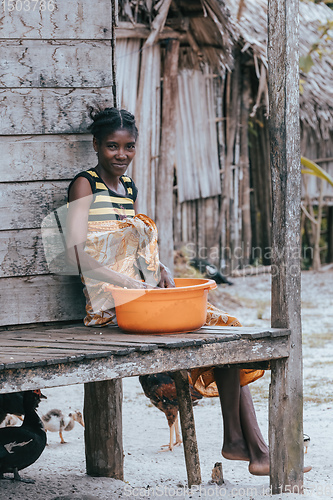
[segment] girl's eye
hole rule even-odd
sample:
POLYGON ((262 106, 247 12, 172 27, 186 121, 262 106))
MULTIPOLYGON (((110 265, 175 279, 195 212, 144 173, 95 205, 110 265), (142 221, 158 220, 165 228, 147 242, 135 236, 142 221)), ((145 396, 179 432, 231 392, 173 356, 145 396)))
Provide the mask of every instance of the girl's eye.
POLYGON ((128 149, 133 150, 135 149, 135 144, 131 144, 133 145, 128 145, 128 149))

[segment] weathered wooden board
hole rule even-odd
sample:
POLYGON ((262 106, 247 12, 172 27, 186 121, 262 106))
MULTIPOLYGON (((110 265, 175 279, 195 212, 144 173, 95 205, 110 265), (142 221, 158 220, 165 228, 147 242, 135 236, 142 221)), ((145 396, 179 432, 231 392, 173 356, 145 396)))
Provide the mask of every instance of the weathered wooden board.
MULTIPOLYGON (((68 357, 73 356, 77 356, 82 354, 86 354, 89 349, 78 348, 77 350, 72 350, 74 349, 64 347, 59 344, 58 348, 56 347, 53 349, 46 345, 38 347, 38 345, 34 347, 25 348, 21 347, 11 347, 6 345, 2 347, 2 351, 0 357, 1 362, 7 362, 3 361, 10 356, 12 360, 12 364, 18 359, 20 360, 25 359, 29 360, 32 356, 36 356, 41 359, 48 360, 50 359, 53 360, 60 357, 66 356, 68 357), (18 348, 18 352, 14 350, 18 348), (17 352, 17 358, 15 357, 17 352)), ((112 349, 108 349, 104 348, 100 349, 98 346, 94 349, 96 353, 102 352, 112 354, 112 349)))
POLYGON ((92 136, 87 134, 72 134, 68 135, 47 135, 25 136, 0 136, 1 182, 10 182, 38 180, 67 180, 71 179, 79 172, 95 166, 97 164, 96 155, 92 145, 92 136))
POLYGON ((111 83, 111 50, 110 41, 85 41, 29 40, 0 40, 0 86, 5 88, 48 87, 54 88, 61 87, 94 87, 109 87, 111 83))
MULTIPOLYGON (((147 39, 151 33, 151 31, 146 24, 136 23, 134 27, 131 22, 119 21, 117 26, 115 30, 117 40, 124 39, 129 39, 133 38, 138 39, 147 39)), ((171 28, 171 27, 166 26, 159 32, 159 40, 173 39, 177 39, 183 42, 188 43, 187 33, 181 33, 171 28)))
MULTIPOLYGON (((277 475, 278 485, 283 485, 284 475, 288 473, 286 469, 285 454, 289 444, 285 442, 285 436, 286 430, 290 424, 289 416, 285 410, 286 403, 289 399, 287 388, 288 368, 288 364, 285 360, 271 361, 271 382, 269 390, 269 444, 278 442, 284 445, 274 448, 274 454, 270 453, 270 467, 274 479, 277 475)), ((278 493, 278 488, 275 488, 276 493, 278 493)))
MULTIPOLYGON (((5 346, 1 346, 0 363, 6 364, 8 363, 33 360, 46 360, 45 354, 41 350, 41 352, 34 351, 36 352, 24 352, 24 350, 18 352, 17 347, 11 349, 5 346)), ((59 352, 59 358, 60 356, 60 350, 59 352)))
POLYGON ((47 275, 49 276, 38 276, 23 278, 4 278, 0 280, 0 301, 1 305, 0 314, 0 325, 6 325, 25 324, 52 321, 58 321, 79 320, 83 318, 85 314, 84 309, 84 297, 82 291, 82 286, 78 278, 47 275))
POLYGON ((29 134, 53 134, 86 132, 91 121, 88 115, 87 105, 92 105, 96 100, 101 104, 111 104, 112 93, 111 88, 81 89, 33 89, 0 89, 0 135, 29 134))
POLYGON ((102 382, 85 384, 84 389, 84 405, 85 439, 86 463, 87 474, 94 476, 112 477, 120 480, 124 479, 123 469, 124 457, 122 442, 122 400, 123 396, 121 380, 107 380, 102 382), (96 408, 101 409, 96 416, 96 408))
POLYGON ((301 274, 300 257, 301 233, 300 229, 301 183, 299 99, 299 57, 298 44, 299 40, 298 25, 299 4, 297 0, 268 1, 268 54, 270 162, 272 174, 273 211, 272 216, 272 310, 271 321, 273 327, 286 327, 291 329, 290 343, 292 347, 287 364, 274 367, 277 373, 273 378, 271 404, 283 405, 283 420, 277 424, 281 412, 275 412, 275 424, 280 426, 283 432, 274 430, 270 432, 270 462, 274 465, 271 470, 270 481, 273 494, 286 491, 295 491, 303 492, 303 397, 301 303, 301 274))
POLYGON ((107 39, 111 37, 111 2, 108 0, 101 0, 97 2, 92 2, 89 0, 80 0, 80 2, 73 0, 56 0, 46 1, 46 11, 41 10, 41 2, 27 1, 20 11, 19 2, 13 2, 15 8, 11 11, 8 10, 8 4, 6 1, 6 10, 1 6, 0 25, 0 38, 12 38, 49 39, 63 38, 66 39, 107 39), (52 4, 56 7, 52 11, 52 4))
POLYGON ((188 374, 187 370, 174 372, 173 376, 175 383, 177 395, 181 425, 184 449, 187 472, 188 484, 190 488, 194 485, 198 485, 202 483, 198 449, 196 436, 192 402, 189 383, 188 374))
POLYGON ((158 349, 160 347, 155 344, 135 344, 128 342, 117 342, 100 345, 97 341, 93 344, 86 344, 82 342, 78 345, 78 343, 74 341, 70 342, 65 340, 59 341, 47 339, 43 342, 38 341, 38 339, 32 339, 26 342, 15 340, 3 340, 3 352, 0 356, 0 362, 2 362, 3 355, 10 352, 14 355, 14 360, 16 360, 15 353, 15 348, 19 357, 24 353, 28 356, 32 354, 37 354, 47 360, 52 359, 56 359, 61 355, 65 354, 69 356, 81 354, 91 354, 103 352, 109 354, 118 353, 117 348, 126 349, 131 349, 144 352, 158 349))
POLYGON ((40 230, 38 229, 31 230, 9 231, 0 231, 0 277, 9 277, 33 275, 49 274, 49 270, 46 262, 40 230))
MULTIPOLYGON (((67 353, 68 355, 81 353, 106 351, 112 351, 112 347, 122 347, 126 346, 138 348, 140 350, 140 346, 134 345, 128 342, 115 342, 114 344, 102 345, 97 342, 93 343, 82 343, 72 342, 64 340, 48 339, 41 343, 38 339, 31 339, 28 343, 24 342, 20 342, 16 339, 14 342, 9 340, 3 340, 1 336, 1 343, 2 353, 0 356, 5 353, 11 352, 15 353, 15 349, 18 349, 18 354, 26 352, 27 356, 31 353, 41 356, 45 355, 45 359, 53 357, 59 353, 67 353)), ((147 345, 143 346, 146 350, 147 345)))
POLYGON ((256 339, 260 338, 289 336, 290 332, 288 329, 270 329, 251 327, 234 327, 212 326, 204 326, 195 331, 180 333, 170 334, 141 333, 135 334, 122 331, 119 327, 113 326, 101 327, 103 326, 85 327, 81 323, 70 326, 64 326, 59 328, 45 327, 35 327, 16 330, 14 329, 0 332, 1 339, 5 339, 20 340, 28 342, 34 339, 42 340, 45 339, 65 339, 71 341, 88 343, 97 341, 105 345, 112 345, 119 342, 134 344, 154 344, 167 347, 177 345, 182 348, 184 342, 191 342, 194 346, 199 340, 202 343, 211 342, 230 341, 236 339, 244 338, 249 339, 256 339))
MULTIPOLYGON (((197 345, 226 342, 231 342, 236 340, 266 338, 271 332, 259 331, 255 332, 255 328, 247 328, 248 331, 234 334, 225 334, 223 326, 219 334, 210 334, 198 329, 198 333, 176 334, 171 338, 167 335, 159 336, 151 334, 139 335, 124 333, 118 328, 110 328, 112 333, 108 333, 109 328, 93 328, 93 332, 88 327, 76 326, 71 328, 53 329, 39 331, 38 327, 17 331, 3 331, 0 335, 0 341, 4 352, 15 351, 19 354, 25 351, 29 354, 37 352, 44 353, 46 359, 56 357, 61 349, 68 349, 74 354, 80 352, 94 352, 105 351, 116 347, 131 347, 141 351, 147 351, 156 349, 160 347, 168 349, 173 348, 180 348, 197 345)), ((281 330, 277 336, 288 336, 288 330, 281 330)), ((0 354, 0 363, 3 360, 0 354)))
POLYGON ((0 192, 0 230, 37 228, 41 227, 42 219, 55 209, 67 203, 67 195, 68 181, 57 181, 51 182, 49 181, 44 183, 26 182, 15 184, 2 184, 0 192))
POLYGON ((57 363, 57 359, 52 360, 46 367, 39 366, 33 367, 33 362, 28 369, 0 369, 0 392, 10 392, 38 388, 52 387, 97 381, 166 371, 175 371, 203 366, 213 366, 238 363, 245 363, 287 357, 289 350, 289 342, 288 337, 280 337, 275 339, 267 338, 255 340, 241 339, 235 341, 197 346, 184 347, 180 349, 158 349, 146 352, 133 351, 123 356, 112 356, 100 358, 92 354, 90 358, 78 356, 79 362, 66 361, 57 363))
POLYGON ((222 335, 218 337, 215 335, 197 335, 189 334, 185 337, 176 333, 173 338, 165 334, 166 340, 164 340, 164 336, 158 337, 147 333, 145 337, 143 333, 137 335, 128 333, 110 334, 107 333, 108 328, 100 327, 93 336, 90 332, 91 328, 83 327, 68 328, 64 334, 62 330, 52 330, 39 332, 37 327, 31 330, 1 332, 1 341, 13 345, 29 345, 33 342, 37 342, 43 345, 52 342, 63 342, 74 343, 80 349, 81 344, 93 346, 97 344, 105 346, 116 345, 130 345, 139 348, 142 346, 148 347, 152 345, 169 348, 172 347, 182 347, 192 345, 200 345, 204 343, 219 342, 224 340, 229 341, 241 338, 241 334, 233 335, 222 335))

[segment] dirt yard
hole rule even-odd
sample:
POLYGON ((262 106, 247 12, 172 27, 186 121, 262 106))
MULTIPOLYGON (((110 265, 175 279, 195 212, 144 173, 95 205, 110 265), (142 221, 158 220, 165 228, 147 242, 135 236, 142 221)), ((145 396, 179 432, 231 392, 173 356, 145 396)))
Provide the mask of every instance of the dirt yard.
MULTIPOLYGON (((93 499, 108 500, 140 497, 153 498, 226 498, 263 500, 270 496, 269 479, 250 476, 245 462, 222 461, 226 484, 216 488, 208 483, 214 463, 221 460, 222 428, 220 405, 217 399, 205 399, 194 409, 203 480, 202 490, 189 492, 186 487, 186 473, 182 446, 171 452, 159 453, 159 446, 168 442, 169 432, 165 415, 156 409, 144 395, 137 378, 124 380, 124 395, 123 422, 125 465, 125 482, 109 479, 87 477, 85 471, 83 428, 77 424, 72 432, 64 433, 66 444, 61 444, 57 433, 48 433, 49 444, 40 458, 34 465, 22 472, 22 476, 36 479, 35 485, 5 481, 0 482, 0 500, 20 500, 93 499)), ((304 432, 311 437, 309 450, 305 457, 305 464, 314 467, 305 477, 305 496, 314 500, 333 498, 333 405, 331 383, 333 375, 333 270, 319 273, 304 272, 302 276, 302 305, 304 372, 304 432)), ((261 275, 257 277, 233 278, 234 286, 219 286, 210 299, 238 317, 244 326, 270 325, 270 276, 261 275)), ((40 404, 39 413, 43 414, 52 408, 60 408, 64 413, 83 408, 83 385, 49 389, 43 391, 49 398, 40 404)), ((270 375, 267 371, 265 376, 250 386, 260 425, 267 438, 268 411, 267 402, 270 375)), ((275 500, 300 498, 296 495, 285 494, 274 496, 275 500)))

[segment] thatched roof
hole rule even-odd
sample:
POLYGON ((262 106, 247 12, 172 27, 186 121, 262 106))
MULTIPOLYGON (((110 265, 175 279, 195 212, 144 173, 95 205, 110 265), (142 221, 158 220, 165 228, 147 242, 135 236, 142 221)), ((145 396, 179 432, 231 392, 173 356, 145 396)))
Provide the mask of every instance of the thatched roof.
MULTIPOLYGON (((310 54, 314 64, 307 73, 301 73, 300 117, 303 123, 308 125, 325 139, 329 139, 329 132, 333 130, 333 56, 332 42, 328 41, 321 56, 315 51, 310 54)), ((238 42, 241 43, 243 52, 248 51, 253 56, 259 78, 260 72, 260 60, 263 68, 267 67, 267 0, 245 0, 239 21, 237 19, 239 3, 234 0, 223 0, 231 13, 231 20, 239 34, 238 42)), ((323 3, 315 4, 310 1, 300 1, 300 56, 306 56, 313 45, 318 42, 320 35, 320 26, 333 21, 333 11, 323 3)))
POLYGON ((131 38, 136 32, 138 37, 145 38, 143 29, 147 28, 146 46, 155 43, 157 39, 177 37, 181 42, 180 66, 190 68, 198 67, 202 61, 208 63, 212 69, 231 67, 232 61, 231 49, 234 41, 234 29, 229 20, 229 14, 221 0, 158 0, 119 0, 119 28, 124 27, 126 22, 131 23, 128 27, 131 31, 131 38))

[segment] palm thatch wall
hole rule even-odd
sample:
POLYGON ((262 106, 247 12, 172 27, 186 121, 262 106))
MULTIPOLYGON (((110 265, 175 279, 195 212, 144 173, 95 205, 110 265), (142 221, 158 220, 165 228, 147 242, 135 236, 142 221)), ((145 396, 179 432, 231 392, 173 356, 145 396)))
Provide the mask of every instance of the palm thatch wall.
POLYGON ((222 193, 221 178, 221 165, 224 161, 223 144, 224 140, 222 130, 220 145, 217 138, 217 130, 221 129, 216 100, 216 91, 220 92, 220 82, 226 71, 231 69, 233 61, 231 51, 234 33, 222 3, 215 0, 191 2, 184 1, 172 2, 166 0, 161 2, 120 2, 119 23, 116 31, 117 43, 117 74, 120 104, 135 113, 139 126, 139 139, 136 157, 130 173, 139 187, 139 210, 154 218, 166 210, 156 198, 158 171, 160 156, 161 139, 165 131, 161 125, 161 99, 167 39, 176 39, 180 41, 178 72, 178 91, 175 97, 176 129, 175 139, 174 178, 173 235, 175 248, 185 243, 197 253, 199 247, 218 246, 215 260, 219 261, 219 240, 217 228, 222 193))
MULTIPOLYGON (((229 0, 224 1, 231 14, 230 20, 238 33, 237 52, 241 60, 241 79, 249 78, 251 88, 249 118, 249 155, 251 179, 251 218, 252 246, 261 248, 260 254, 264 264, 268 264, 270 260, 270 252, 264 249, 270 247, 271 193, 268 142, 267 118, 269 113, 267 79, 267 0, 246 0, 240 12, 238 4, 229 0)), ((300 90, 301 147, 302 155, 317 161, 328 173, 333 174, 333 62, 331 41, 332 31, 324 31, 333 21, 333 11, 324 4, 315 4, 310 1, 302 1, 300 5, 300 53, 301 57, 300 90)), ((309 200, 313 205, 318 204, 321 181, 313 176, 303 175, 302 198, 309 200)), ((326 182, 323 186, 323 202, 328 207, 333 206, 333 188, 326 182)), ((327 214, 331 209, 327 208, 327 214)))
MULTIPOLYGON (((258 260, 265 264, 270 263, 271 223, 271 183, 270 179, 267 120, 268 112, 267 67, 267 0, 247 0, 240 11, 240 3, 230 0, 218 1, 188 2, 181 0, 142 1, 120 1, 119 26, 117 30, 117 71, 121 104, 135 112, 139 122, 140 138, 137 156, 131 172, 140 189, 140 210, 155 218, 163 209, 155 195, 159 162, 161 134, 161 96, 163 92, 163 70, 166 39, 177 38, 180 42, 176 128, 176 148, 174 178, 173 231, 174 248, 186 245, 189 252, 211 260, 227 273, 236 268, 258 260)), ((309 71, 301 75, 300 109, 302 138, 302 155, 318 160, 326 170, 333 174, 332 128, 333 119, 332 78, 332 60, 329 54, 312 51, 313 64, 309 71)), ((332 11, 324 5, 300 2, 300 51, 303 56, 307 55, 320 36, 319 26, 333 17, 332 11)), ((312 176, 307 182, 308 193, 314 204, 318 198, 319 184, 312 176)), ((327 204, 333 204, 333 189, 326 185, 323 196, 327 204)))

